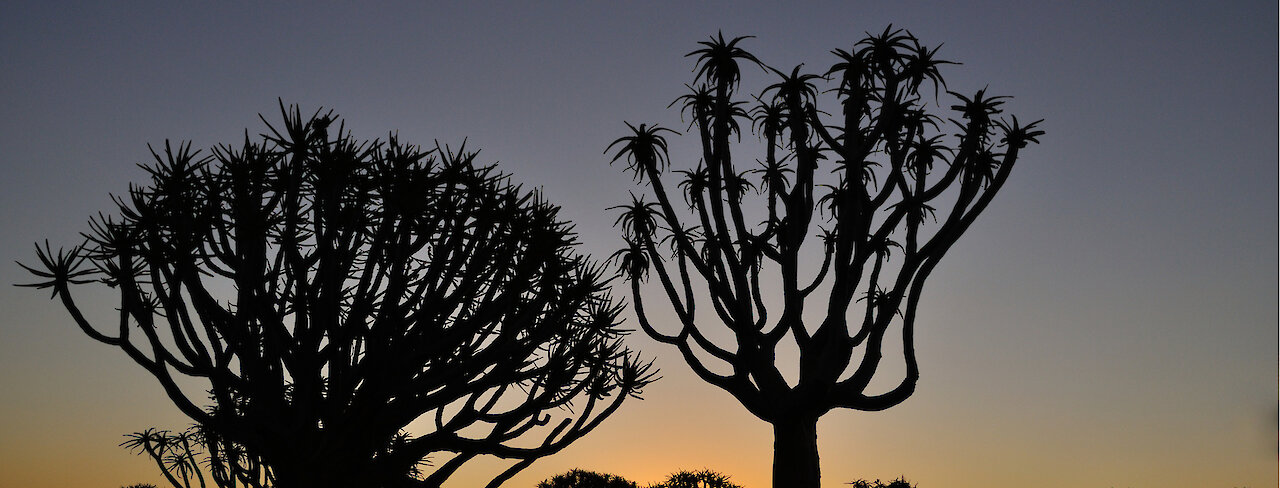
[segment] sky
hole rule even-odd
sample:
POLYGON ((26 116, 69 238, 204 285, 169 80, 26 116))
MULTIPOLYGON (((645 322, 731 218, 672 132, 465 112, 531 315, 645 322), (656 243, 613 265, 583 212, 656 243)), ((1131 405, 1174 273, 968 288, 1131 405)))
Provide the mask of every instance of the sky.
MULTIPOLYGON (((948 255, 928 283, 917 326, 921 379, 912 399, 883 413, 833 411, 818 424, 824 486, 903 476, 922 487, 1263 487, 1277 484, 1277 5, 1273 2, 639 2, 404 2, 132 2, 0 2, 0 262, 31 261, 36 240, 72 246, 91 215, 111 208, 109 196, 142 179, 147 144, 182 139, 204 148, 262 129, 257 113, 275 114, 277 97, 308 109, 333 108, 362 139, 398 132, 402 141, 467 143, 529 188, 540 188, 576 226, 584 252, 602 258, 621 245, 610 208, 640 188, 601 152, 633 122, 682 127, 677 109, 666 108, 693 79, 691 51, 712 34, 756 36, 741 44, 770 66, 826 71, 834 48, 847 49, 867 32, 901 26, 961 65, 944 70, 949 88, 1014 96, 1005 107, 1022 120, 1045 119, 1041 145, 1028 147, 1002 193, 948 255)), ((152 464, 118 447, 124 434, 153 426, 178 430, 188 424, 149 377, 119 351, 92 341, 43 293, 4 285, 0 300, 0 486, 90 488, 162 481, 152 464)), ((506 485, 521 488, 576 466, 651 483, 678 469, 714 469, 749 488, 770 486, 771 431, 727 395, 697 380, 674 351, 636 334, 627 343, 657 363, 664 377, 591 434, 559 454, 539 461, 506 485)), ((673 164, 685 168, 697 161, 691 136, 673 139, 673 164)), ((0 264, 0 284, 28 281, 20 267, 0 264)), ((474 486, 489 466, 480 465, 448 486, 474 486)), ((747 73, 743 88, 754 93, 771 81, 762 73, 747 73)), ((85 301, 109 308, 105 295, 85 301)))

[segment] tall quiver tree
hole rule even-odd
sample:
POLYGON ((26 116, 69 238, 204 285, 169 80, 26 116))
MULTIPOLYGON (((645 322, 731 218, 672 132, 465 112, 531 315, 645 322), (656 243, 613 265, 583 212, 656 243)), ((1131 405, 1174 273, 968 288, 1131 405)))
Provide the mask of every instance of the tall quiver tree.
MULTIPOLYGON (((171 400, 211 439, 208 453, 238 449, 265 465, 269 476, 239 479, 245 485, 287 487, 438 486, 465 462, 484 455, 511 460, 510 468, 494 477, 492 487, 589 432, 652 379, 651 368, 623 347, 603 268, 572 252, 572 230, 538 194, 522 191, 492 167, 475 164, 476 153, 401 144, 394 135, 385 141, 357 141, 328 113, 309 116, 281 105, 283 123, 237 146, 219 146, 203 158, 187 144, 165 146, 145 168, 151 180, 116 199, 119 213, 93 219, 84 243, 67 251, 36 247, 41 265, 26 268, 46 280, 25 286, 51 289, 86 335, 121 349, 159 381, 171 400), (119 312, 109 329, 81 313, 71 291, 96 284, 109 286, 119 297, 119 312), (204 392, 183 377, 203 382, 204 392)), ((245 474, 215 462, 215 478, 245 474)), ((242 458, 215 454, 214 461, 242 458)))
POLYGON ((817 419, 835 407, 876 412, 901 403, 913 393, 920 375, 914 344, 915 323, 924 283, 937 264, 1005 184, 1024 146, 1044 133, 1031 124, 998 119, 1005 97, 989 97, 983 89, 968 97, 947 91, 957 99, 949 133, 944 119, 925 110, 946 87, 938 68, 946 64, 908 32, 889 28, 856 43, 849 51, 835 49, 836 63, 822 75, 766 69, 778 77, 749 108, 737 95, 742 64, 765 66, 738 45, 744 38, 713 37, 694 52, 696 79, 690 93, 677 100, 701 143, 700 163, 680 171, 677 196, 664 184, 669 158, 665 134, 677 131, 641 124, 607 148, 657 200, 634 197, 616 220, 628 245, 613 256, 630 282, 635 310, 642 328, 656 340, 676 347, 699 378, 724 390, 774 428, 774 487, 819 487, 820 473, 816 434, 817 419), (894 328, 900 329, 905 373, 892 388, 869 388, 884 359, 885 342, 894 328), (758 168, 745 169, 732 151, 747 123, 764 142, 758 168), (643 292, 651 271, 674 316, 674 323, 653 323, 643 292), (786 339, 799 351, 796 364, 778 364, 780 344, 786 339), (832 116, 815 107, 830 98, 839 106, 832 116), (749 207, 745 195, 753 189, 763 196, 749 207), (695 314, 702 303, 709 303, 714 314, 695 314), (814 84, 821 80, 835 85, 824 93, 814 84))

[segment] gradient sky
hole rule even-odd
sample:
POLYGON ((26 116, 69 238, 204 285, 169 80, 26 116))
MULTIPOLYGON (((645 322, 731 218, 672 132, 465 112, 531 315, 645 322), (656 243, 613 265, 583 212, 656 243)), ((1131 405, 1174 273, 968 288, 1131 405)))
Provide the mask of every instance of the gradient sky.
MULTIPOLYGON (((942 58, 964 62, 943 72, 951 89, 1013 95, 1008 111, 1030 120, 1045 118, 1043 144, 1028 149, 1001 195, 949 254, 930 280, 916 329, 922 376, 915 397, 885 413, 832 412, 818 425, 824 485, 903 475, 925 488, 1277 486, 1277 5, 1273 2, 905 2, 810 2, 785 8, 771 2, 567 3, 539 10, 531 2, 375 3, 333 2, 103 3, 3 2, 0 11, 0 259, 30 261, 36 240, 73 245, 90 214, 111 208, 108 196, 141 179, 147 143, 189 139, 203 148, 261 129, 256 113, 274 114, 277 96, 306 108, 333 107, 360 138, 375 138, 397 129, 403 141, 468 143, 530 187, 540 187, 576 223, 585 251, 601 258, 620 245, 608 208, 638 188, 600 152, 626 130, 623 121, 681 126, 677 111, 664 108, 692 81, 691 60, 682 56, 711 34, 755 35, 743 45, 771 66, 822 71, 832 62, 829 54, 890 23, 909 29, 926 44, 944 43, 942 58)), ((162 481, 148 461, 116 447, 123 434, 152 426, 180 429, 187 424, 147 375, 118 351, 84 337, 46 294, 4 285, 0 300, 0 486, 89 488, 162 481)), ((506 486, 526 487, 573 466, 620 474, 644 484, 678 469, 714 468, 749 488, 769 486, 771 431, 723 393, 696 380, 674 352, 635 335, 628 342, 659 363, 665 377, 577 445, 535 464, 506 486)), ((27 281, 19 267, 0 265, 0 284, 27 281)), ((676 167, 692 163, 686 136, 674 144, 676 167)), ((766 79, 750 73, 743 88, 756 91, 766 79)))

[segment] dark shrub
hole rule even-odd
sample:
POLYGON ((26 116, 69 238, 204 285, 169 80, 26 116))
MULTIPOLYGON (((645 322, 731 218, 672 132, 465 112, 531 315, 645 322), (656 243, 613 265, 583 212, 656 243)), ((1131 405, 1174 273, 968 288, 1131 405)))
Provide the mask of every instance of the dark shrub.
POLYGON ((600 473, 578 469, 574 469, 538 483, 537 488, 639 488, 636 483, 616 475, 600 473))
POLYGON ((916 485, 911 484, 902 477, 900 477, 885 483, 878 479, 870 482, 863 479, 856 480, 849 483, 848 484, 853 486, 853 488, 916 488, 916 485))

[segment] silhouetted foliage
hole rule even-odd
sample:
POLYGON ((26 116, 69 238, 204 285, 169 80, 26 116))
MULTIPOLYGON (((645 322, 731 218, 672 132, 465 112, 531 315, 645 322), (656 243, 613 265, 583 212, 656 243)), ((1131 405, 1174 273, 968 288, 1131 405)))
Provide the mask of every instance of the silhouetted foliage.
POLYGON ((610 474, 599 473, 580 469, 574 469, 565 473, 554 476, 539 483, 536 488, 637 488, 637 484, 622 477, 610 474))
MULTIPOLYGON (((536 488, 638 488, 637 483, 615 475, 598 473, 579 469, 575 469, 540 482, 536 488)), ((698 471, 683 470, 670 474, 664 481, 649 485, 645 488, 743 488, 729 481, 729 476, 705 469, 698 471)))
POLYGON ((187 446, 175 450, 173 442, 202 442, 216 480, 283 487, 368 486, 437 486, 468 461, 487 454, 513 462, 490 483, 494 487, 541 457, 555 453, 593 429, 652 379, 651 368, 623 347, 604 269, 571 252, 575 241, 569 225, 557 219, 558 208, 512 184, 492 166, 475 164, 476 152, 404 145, 393 135, 386 140, 357 141, 330 112, 308 116, 281 104, 283 122, 235 145, 219 145, 203 156, 185 143, 151 151, 155 162, 142 165, 150 180, 115 198, 118 214, 92 218, 83 243, 67 250, 36 246, 40 266, 24 267, 44 281, 25 285, 52 291, 87 336, 120 349, 157 379, 176 406, 198 424, 198 435, 145 431, 128 443, 159 460, 187 456, 165 472, 183 474, 193 462, 187 446), (118 316, 107 330, 82 313, 71 292, 93 284, 109 286, 119 298, 118 316), (417 420, 420 434, 403 429, 417 420), (208 401, 189 392, 207 390, 208 401))
MULTIPOLYGON (((261 457, 248 452, 244 448, 196 425, 182 432, 153 429, 126 435, 127 440, 119 445, 135 453, 150 458, 173 488, 205 488, 210 483, 221 488, 271 487, 275 485, 274 475, 261 457)), ((410 476, 418 474, 416 470, 409 472, 410 476)))
POLYGON ((669 475, 665 481, 651 486, 648 488, 743 488, 729 481, 729 476, 706 469, 698 471, 691 471, 683 470, 669 475))
POLYGON ((1007 181, 1022 148, 1042 134, 1036 124, 998 118, 1007 97, 987 95, 985 88, 967 97, 950 91, 958 118, 946 119, 927 110, 946 86, 939 70, 946 63, 908 32, 891 28, 867 36, 848 50, 834 49, 835 63, 823 74, 804 73, 800 65, 788 72, 767 68, 738 45, 746 38, 713 37, 696 50, 696 78, 690 93, 677 99, 702 147, 696 163, 678 171, 678 196, 666 185, 671 160, 665 135, 678 132, 658 126, 627 124, 632 133, 613 142, 606 151, 652 192, 655 202, 639 196, 622 207, 617 221, 627 245, 612 257, 630 281, 634 307, 642 327, 653 339, 675 346, 700 378, 734 395, 751 413, 775 426, 774 487, 819 487, 816 422, 832 408, 879 411, 901 403, 913 393, 920 375, 913 341, 917 311, 926 278, 1007 181), (880 366, 891 326, 900 327, 905 375, 885 391, 867 391, 880 366), (652 323, 640 286, 652 273, 674 313, 675 326, 652 323), (742 63, 761 66, 777 77, 750 104, 738 96, 742 63), (763 140, 762 153, 753 157, 731 152, 747 125, 763 140), (779 346, 799 351, 796 364, 778 365, 779 346), (818 109, 826 100, 837 104, 834 117, 818 109), (710 303, 711 313, 697 315, 698 304, 710 303), (814 306, 826 306, 817 323, 814 306), (763 195, 753 206, 747 193, 763 195), (756 168, 743 167, 751 158, 759 162, 756 168), (832 83, 826 92, 815 83, 832 83))
POLYGON ((878 479, 871 481, 867 481, 863 479, 856 480, 848 483, 853 488, 916 488, 916 486, 906 481, 903 476, 886 483, 878 479))
POLYGON ((121 488, 157 488, 156 485, 147 483, 140 483, 136 484, 124 486, 121 488))

